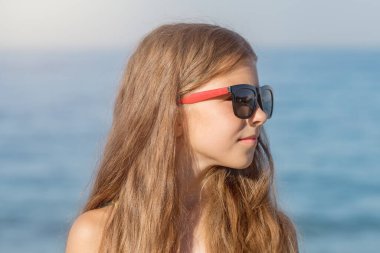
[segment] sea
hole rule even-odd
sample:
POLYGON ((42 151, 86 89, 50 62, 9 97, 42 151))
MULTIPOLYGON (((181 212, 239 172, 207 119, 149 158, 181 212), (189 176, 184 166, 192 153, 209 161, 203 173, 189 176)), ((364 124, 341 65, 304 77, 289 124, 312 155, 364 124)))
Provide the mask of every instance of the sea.
MULTIPOLYGON (((312 253, 333 253, 380 252, 380 49, 298 48, 261 48, 255 51, 258 55, 258 68, 260 84, 270 84, 274 90, 275 101, 273 117, 265 124, 275 164, 275 185, 279 205, 296 224, 301 252, 312 253)), ((68 232, 73 221, 85 203, 111 123, 114 100, 130 51, 122 49, 90 51, 14 51, 0 52, 0 253, 29 253, 64 252, 68 232)))

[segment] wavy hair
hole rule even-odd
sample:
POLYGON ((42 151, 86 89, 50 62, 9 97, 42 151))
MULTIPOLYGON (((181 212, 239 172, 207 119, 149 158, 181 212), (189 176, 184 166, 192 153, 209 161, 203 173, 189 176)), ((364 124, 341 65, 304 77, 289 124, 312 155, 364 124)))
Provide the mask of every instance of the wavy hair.
MULTIPOLYGON (((104 230, 99 252, 117 253, 124 252, 183 252, 188 250, 185 242, 187 230, 185 221, 189 212, 183 202, 183 194, 179 180, 181 173, 188 173, 182 165, 186 159, 190 162, 192 158, 186 133, 186 125, 181 107, 177 103, 177 98, 190 92, 218 75, 226 73, 243 60, 257 61, 256 55, 247 41, 234 31, 216 25, 196 23, 174 23, 160 26, 145 36, 129 59, 117 95, 114 107, 113 120, 101 158, 95 180, 89 197, 82 212, 103 207, 115 201, 104 230), (178 122, 183 123, 185 149, 179 152, 179 140, 176 134, 178 122)), ((207 252, 298 252, 296 230, 289 218, 279 209, 275 198, 273 182, 274 166, 265 132, 262 128, 251 166, 243 170, 215 166, 204 172, 201 178, 202 186, 201 197, 202 223, 205 233, 205 245, 207 252)))

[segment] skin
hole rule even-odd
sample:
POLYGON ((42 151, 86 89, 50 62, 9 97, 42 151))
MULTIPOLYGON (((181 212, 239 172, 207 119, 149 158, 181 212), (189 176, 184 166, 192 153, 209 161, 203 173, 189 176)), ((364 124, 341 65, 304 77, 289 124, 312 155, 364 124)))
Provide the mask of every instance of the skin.
MULTIPOLYGON (((183 251, 188 252, 205 252, 204 244, 203 240, 204 234, 202 227, 202 218, 199 201, 201 186, 192 184, 200 173, 210 167, 217 165, 237 169, 245 169, 250 165, 253 159, 257 142, 249 141, 240 141, 239 139, 254 135, 258 137, 260 133, 261 128, 267 119, 266 114, 259 107, 251 117, 247 119, 241 119, 236 117, 233 111, 232 102, 227 95, 224 96, 192 104, 188 104, 184 105, 185 118, 187 126, 191 149, 193 150, 194 160, 192 163, 193 170, 186 170, 182 176, 180 184, 185 197, 183 201, 187 209, 192 211, 187 223, 190 230, 189 235, 185 240, 192 241, 189 247, 183 251)), ((245 62, 241 62, 232 70, 211 80, 192 92, 192 93, 225 87, 237 84, 245 84, 256 85, 259 83, 257 71, 255 64, 245 62)), ((177 135, 181 139, 181 133, 177 135)))
POLYGON ((99 248, 103 229, 106 223, 106 219, 110 213, 110 207, 109 207, 98 208, 100 209, 91 210, 80 215, 74 222, 69 232, 66 247, 66 253, 94 253, 99 252, 98 250, 99 248))
MULTIPOLYGON (((185 119, 188 125, 190 144, 195 156, 194 166, 191 174, 184 174, 181 180, 183 182, 182 187, 188 186, 188 182, 203 170, 214 165, 219 165, 237 169, 245 169, 252 161, 257 143, 240 142, 239 139, 247 136, 254 135, 258 136, 261 128, 267 119, 265 114, 259 107, 250 119, 240 119, 235 116, 233 112, 231 101, 225 96, 193 104, 184 105, 185 119)), ((79 216, 72 225, 68 237, 66 249, 66 253, 93 253, 98 251, 102 233, 106 219, 110 213, 110 206, 98 209, 89 211, 79 216)), ((259 84, 256 66, 243 61, 228 73, 217 77, 192 92, 202 91, 229 86, 236 84, 248 84, 255 85, 259 84)), ((193 231, 190 235, 192 238, 185 239, 192 241, 190 248, 183 250, 187 252, 204 252, 204 246, 202 233, 200 212, 198 203, 195 196, 199 196, 200 191, 200 187, 191 189, 183 203, 187 203, 187 208, 192 212, 198 214, 188 220, 193 225, 193 231)), ((181 138, 182 134, 179 130, 177 138, 181 138)))
MULTIPOLYGON (((195 156, 195 172, 196 174, 211 166, 216 165, 224 166, 237 169, 244 169, 252 162, 257 141, 255 143, 249 142, 239 141, 239 138, 255 135, 259 135, 261 127, 267 120, 266 114, 259 107, 249 119, 239 119, 234 115, 232 107, 232 101, 227 99, 228 95, 192 104, 183 105, 188 126, 190 145, 194 152, 195 156)), ((259 84, 257 72, 255 65, 249 64, 242 62, 230 72, 213 79, 193 92, 203 91, 230 86, 237 84, 248 84, 255 85, 259 84)))

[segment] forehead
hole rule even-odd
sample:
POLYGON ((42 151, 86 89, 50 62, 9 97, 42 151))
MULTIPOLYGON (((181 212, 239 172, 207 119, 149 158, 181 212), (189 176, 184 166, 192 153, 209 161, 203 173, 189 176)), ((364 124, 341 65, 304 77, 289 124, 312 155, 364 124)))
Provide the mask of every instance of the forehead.
POLYGON ((245 84, 258 85, 259 81, 256 66, 256 64, 248 64, 239 64, 228 72, 220 75, 212 79, 211 80, 195 90, 195 92, 207 90, 220 88, 230 86, 237 84, 245 84))

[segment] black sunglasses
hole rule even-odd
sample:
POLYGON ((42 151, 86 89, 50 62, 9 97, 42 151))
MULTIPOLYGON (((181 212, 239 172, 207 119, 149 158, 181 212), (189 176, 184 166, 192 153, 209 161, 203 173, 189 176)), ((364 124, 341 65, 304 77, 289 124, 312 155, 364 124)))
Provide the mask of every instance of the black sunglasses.
POLYGON ((271 118, 273 111, 273 91, 271 86, 267 85, 261 86, 261 87, 248 84, 238 84, 232 86, 194 93, 189 95, 185 95, 182 99, 178 100, 180 104, 190 104, 199 102, 214 98, 228 94, 231 94, 232 98, 232 104, 234 113, 238 118, 245 119, 249 118, 253 115, 257 108, 257 104, 266 113, 267 119, 271 118))

